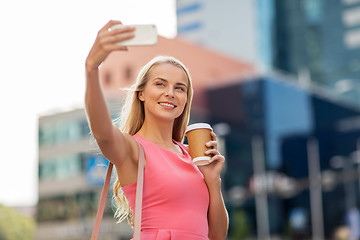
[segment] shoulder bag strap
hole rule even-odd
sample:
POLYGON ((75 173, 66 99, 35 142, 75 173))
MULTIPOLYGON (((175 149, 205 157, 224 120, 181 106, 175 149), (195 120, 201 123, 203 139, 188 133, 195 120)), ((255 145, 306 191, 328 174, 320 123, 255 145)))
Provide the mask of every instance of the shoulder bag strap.
MULTIPOLYGON (((134 236, 134 240, 140 240, 141 224, 142 203, 143 187, 144 160, 145 160, 144 152, 142 147, 137 141, 139 148, 139 163, 138 167, 137 186, 136 194, 135 211, 135 217, 134 236)), ((113 167, 113 163, 109 162, 105 180, 98 209, 94 226, 91 238, 91 240, 97 240, 99 233, 102 219, 107 196, 108 192, 111 175, 113 167)))
POLYGON ((94 226, 91 238, 91 240, 97 240, 100 229, 102 219, 105 205, 106 201, 107 193, 108 195, 109 184, 113 167, 113 165, 110 161, 107 170, 106 176, 102 192, 98 209, 94 226))
POLYGON ((134 240, 140 240, 142 213, 143 188, 144 170, 144 166, 145 156, 144 151, 142 146, 138 142, 139 152, 138 175, 137 178, 136 199, 135 206, 134 235, 134 240))

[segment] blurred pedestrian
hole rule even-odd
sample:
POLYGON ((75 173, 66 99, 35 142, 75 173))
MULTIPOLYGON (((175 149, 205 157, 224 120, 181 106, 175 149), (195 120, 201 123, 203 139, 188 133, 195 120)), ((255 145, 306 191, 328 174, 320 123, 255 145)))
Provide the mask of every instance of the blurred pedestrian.
POLYGON ((116 126, 112 120, 99 81, 99 67, 109 54, 114 51, 128 50, 126 46, 120 46, 117 42, 134 37, 134 27, 125 27, 108 31, 115 25, 122 23, 118 21, 109 21, 99 32, 86 60, 86 85, 85 104, 89 123, 92 133, 105 157, 114 164, 118 178, 114 185, 114 194, 118 202, 118 208, 116 214, 120 221, 127 218, 133 225, 132 210, 135 204, 136 185, 140 143, 145 153, 144 181, 141 235, 143 239, 184 239, 188 240, 219 239, 226 239, 228 227, 228 215, 222 198, 220 173, 224 164, 225 158, 217 151, 217 143, 215 134, 211 132, 212 140, 206 144, 213 148, 206 152, 211 157, 210 164, 203 166, 195 166, 191 161, 187 146, 182 144, 190 115, 190 108, 193 94, 191 79, 187 69, 180 61, 172 57, 161 56, 156 57, 144 66, 140 71, 136 81, 129 92, 120 117, 120 127, 116 126))

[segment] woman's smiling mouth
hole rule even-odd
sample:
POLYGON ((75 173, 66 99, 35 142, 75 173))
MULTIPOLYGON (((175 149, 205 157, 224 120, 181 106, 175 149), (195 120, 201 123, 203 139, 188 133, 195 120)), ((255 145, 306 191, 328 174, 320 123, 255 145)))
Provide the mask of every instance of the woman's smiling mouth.
POLYGON ((177 107, 173 104, 165 102, 160 102, 159 104, 162 106, 169 108, 174 108, 177 107))

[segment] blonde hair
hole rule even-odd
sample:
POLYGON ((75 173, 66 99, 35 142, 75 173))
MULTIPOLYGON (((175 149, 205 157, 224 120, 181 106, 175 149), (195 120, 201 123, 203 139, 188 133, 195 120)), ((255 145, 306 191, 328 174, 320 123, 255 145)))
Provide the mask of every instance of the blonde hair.
MULTIPOLYGON (((122 132, 128 133, 131 135, 135 135, 140 129, 144 123, 145 115, 143 102, 138 98, 139 92, 144 90, 149 78, 150 73, 155 66, 166 63, 169 63, 182 69, 184 72, 188 80, 187 101, 183 112, 179 117, 175 119, 173 127, 172 138, 179 142, 183 142, 185 135, 185 130, 188 124, 190 117, 190 111, 193 94, 192 84, 190 75, 184 64, 174 57, 166 56, 157 56, 151 60, 140 70, 135 83, 129 90, 119 120, 119 127, 122 132)), ((121 187, 121 184, 118 178, 114 184, 113 189, 116 208, 115 217, 118 218, 118 223, 126 219, 127 219, 130 225, 134 226, 134 218, 128 202, 121 187)))

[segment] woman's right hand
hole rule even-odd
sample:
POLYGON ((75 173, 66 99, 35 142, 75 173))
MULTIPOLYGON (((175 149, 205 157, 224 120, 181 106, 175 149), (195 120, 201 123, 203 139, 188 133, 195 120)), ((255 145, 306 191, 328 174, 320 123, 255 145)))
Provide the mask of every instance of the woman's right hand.
POLYGON ((135 27, 127 27, 114 29, 110 31, 110 30, 114 25, 123 24, 119 21, 110 20, 99 32, 86 60, 86 69, 88 72, 97 69, 99 66, 112 51, 127 50, 127 47, 116 44, 117 42, 133 38, 134 34, 135 27))

